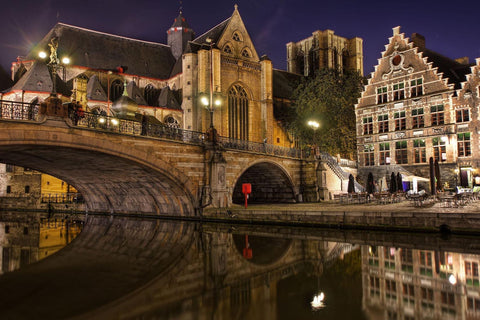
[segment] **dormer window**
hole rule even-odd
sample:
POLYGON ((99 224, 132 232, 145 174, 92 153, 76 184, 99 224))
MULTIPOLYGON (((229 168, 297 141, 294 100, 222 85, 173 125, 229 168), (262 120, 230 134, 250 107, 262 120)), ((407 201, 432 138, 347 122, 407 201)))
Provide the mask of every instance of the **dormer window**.
POLYGON ((232 54, 232 50, 230 46, 230 44, 229 46, 228 44, 224 46, 223 51, 223 52, 228 54, 232 54))
POLYGON ((241 40, 241 39, 240 35, 236 32, 235 31, 232 37, 233 40, 240 42, 241 40))

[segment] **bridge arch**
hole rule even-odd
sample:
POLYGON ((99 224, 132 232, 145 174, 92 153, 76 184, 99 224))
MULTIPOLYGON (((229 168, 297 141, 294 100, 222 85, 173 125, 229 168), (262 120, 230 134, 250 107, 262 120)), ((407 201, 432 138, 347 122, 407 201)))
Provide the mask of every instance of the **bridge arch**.
POLYGON ((250 183, 252 187, 252 194, 250 194, 248 202, 251 203, 290 203, 295 202, 295 191, 294 184, 286 169, 277 163, 270 160, 259 160, 254 163, 244 170, 236 180, 232 196, 232 202, 238 204, 244 203, 244 196, 242 192, 242 184, 246 183, 250 183))
MULTIPOLYGON (((87 210, 92 211, 114 213, 143 213, 173 215, 194 215, 197 206, 198 184, 193 181, 183 172, 179 170, 166 159, 161 157, 168 146, 163 145, 163 153, 155 150, 152 141, 146 141, 140 137, 127 136, 70 128, 48 127, 37 124, 26 123, 2 122, 3 130, 0 130, 0 161, 34 169, 59 178, 74 186, 84 197, 87 210)), ((196 146, 185 146, 192 148, 201 148, 196 146)))

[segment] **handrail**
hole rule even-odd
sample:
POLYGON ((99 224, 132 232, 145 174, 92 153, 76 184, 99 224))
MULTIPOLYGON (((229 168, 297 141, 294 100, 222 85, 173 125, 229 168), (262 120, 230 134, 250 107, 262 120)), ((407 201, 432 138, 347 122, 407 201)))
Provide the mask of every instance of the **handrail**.
POLYGON ((0 119, 17 120, 37 121, 38 117, 39 105, 40 104, 36 103, 20 102, 14 101, 0 100, 0 119))

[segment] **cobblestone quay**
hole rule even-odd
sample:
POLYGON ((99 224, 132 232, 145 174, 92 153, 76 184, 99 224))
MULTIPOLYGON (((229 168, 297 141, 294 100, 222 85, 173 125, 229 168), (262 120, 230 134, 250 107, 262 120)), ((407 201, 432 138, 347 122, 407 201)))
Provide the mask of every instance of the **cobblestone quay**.
POLYGON ((442 203, 429 202, 420 207, 414 206, 412 202, 405 201, 398 203, 380 205, 372 203, 366 204, 340 204, 332 202, 308 203, 273 205, 249 205, 246 209, 242 206, 235 206, 228 209, 207 209, 202 213, 205 220, 217 220, 222 222, 256 224, 285 225, 328 227, 351 229, 367 229, 418 232, 435 232, 480 234, 480 201, 476 200, 464 206, 458 207, 444 207, 442 203))

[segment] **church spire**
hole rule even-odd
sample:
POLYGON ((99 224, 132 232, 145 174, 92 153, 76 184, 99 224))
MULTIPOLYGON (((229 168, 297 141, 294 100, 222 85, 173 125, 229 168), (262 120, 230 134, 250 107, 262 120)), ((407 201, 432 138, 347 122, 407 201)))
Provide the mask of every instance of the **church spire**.
POLYGON ((167 43, 171 48, 173 56, 177 59, 181 56, 187 46, 188 42, 189 41, 193 40, 195 35, 193 30, 189 26, 182 14, 182 3, 180 0, 180 8, 179 15, 175 19, 173 24, 167 32, 167 43))

